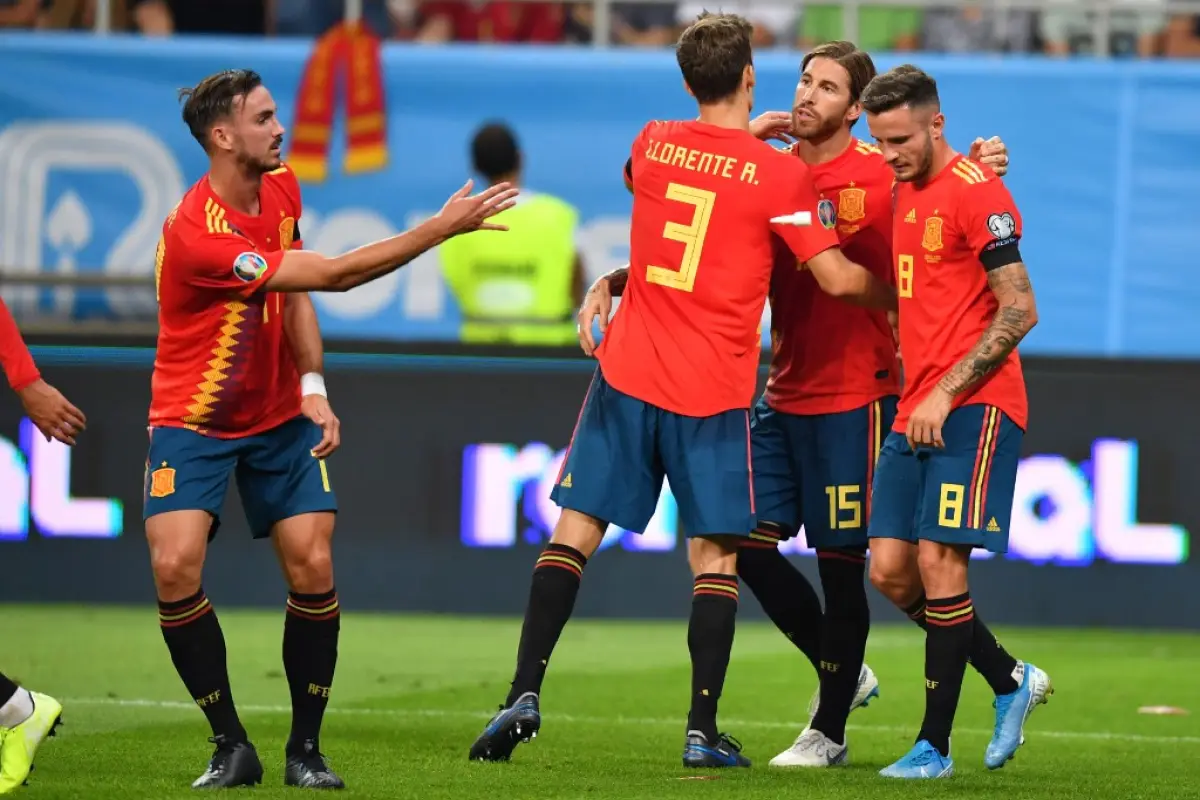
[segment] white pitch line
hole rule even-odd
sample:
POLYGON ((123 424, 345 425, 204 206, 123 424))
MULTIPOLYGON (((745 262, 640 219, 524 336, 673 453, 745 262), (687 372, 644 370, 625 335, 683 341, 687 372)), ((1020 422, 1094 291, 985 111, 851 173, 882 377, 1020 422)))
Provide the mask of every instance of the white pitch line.
MULTIPOLYGON (((1200 744, 1200 736, 1161 736, 1099 731, 1062 731, 1037 729, 1036 724, 1028 732, 1027 736, 1072 740, 1118 741, 1159 744, 1200 744)), ((486 721, 492 715, 488 712, 439 709, 397 709, 343 708, 332 705, 326 713, 344 715, 379 716, 405 718, 444 718, 486 721)), ((179 701, 164 701, 143 699, 94 698, 76 698, 63 701, 64 705, 132 707, 167 710, 194 709, 195 703, 179 701)), ((548 717, 551 722, 559 721, 571 724, 607 725, 616 724, 651 726, 678 726, 681 719, 622 717, 594 717, 555 713, 548 717)), ((800 722, 726 719, 722 723, 731 728, 786 729, 800 730, 805 725, 800 722)), ((238 704, 239 711, 249 713, 286 714, 292 712, 289 705, 238 704)), ((849 730, 889 733, 911 733, 916 729, 911 726, 877 725, 847 725, 849 730)), ((993 731, 985 729, 956 728, 955 733, 991 737, 993 731)))

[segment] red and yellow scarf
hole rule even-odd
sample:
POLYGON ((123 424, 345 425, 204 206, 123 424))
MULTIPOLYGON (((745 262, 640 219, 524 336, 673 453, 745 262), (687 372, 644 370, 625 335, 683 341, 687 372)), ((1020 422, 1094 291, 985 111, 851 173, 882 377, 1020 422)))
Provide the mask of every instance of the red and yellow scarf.
POLYGON ((362 23, 341 23, 319 38, 305 67, 299 88, 288 163, 300 181, 322 182, 328 175, 328 158, 334 115, 337 109, 337 84, 344 80, 347 142, 343 165, 345 172, 353 174, 383 169, 387 163, 386 115, 379 39, 362 23))

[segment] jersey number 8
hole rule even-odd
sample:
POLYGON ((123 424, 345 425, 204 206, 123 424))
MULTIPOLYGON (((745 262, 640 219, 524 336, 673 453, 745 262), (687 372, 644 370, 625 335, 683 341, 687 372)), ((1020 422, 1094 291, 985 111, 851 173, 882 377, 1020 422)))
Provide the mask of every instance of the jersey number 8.
POLYGON ((667 199, 685 203, 693 206, 693 215, 690 224, 684 225, 674 222, 666 222, 663 233, 663 238, 685 244, 678 270, 660 266, 651 266, 647 268, 646 280, 651 283, 686 292, 693 291, 699 264, 716 196, 715 192, 674 183, 669 183, 666 192, 667 199))
POLYGON ((897 281, 897 292, 899 297, 904 298, 912 298, 913 294, 913 280, 914 260, 913 256, 901 254, 898 258, 897 281))

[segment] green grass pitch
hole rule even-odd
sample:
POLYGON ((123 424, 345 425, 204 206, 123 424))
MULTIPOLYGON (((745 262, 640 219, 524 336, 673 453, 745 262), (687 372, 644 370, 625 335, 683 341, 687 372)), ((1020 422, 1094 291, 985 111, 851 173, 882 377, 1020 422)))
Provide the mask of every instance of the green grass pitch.
MULTIPOLYGON (((881 680, 882 698, 851 716, 849 767, 806 772, 769 768, 766 763, 798 734, 815 681, 811 668, 771 626, 752 622, 740 625, 722 704, 722 728, 740 738, 755 766, 749 770, 688 772, 679 765, 689 680, 685 624, 575 621, 563 636, 543 692, 543 733, 506 764, 468 763, 466 750, 506 691, 520 626, 517 620, 347 613, 343 619, 339 668, 322 743, 334 768, 348 781, 347 797, 444 799, 791 798, 913 798, 1141 800, 1200 797, 1200 635, 1125 632, 1000 629, 1006 647, 1050 671, 1057 690, 1050 703, 1035 712, 1027 729, 1027 742, 1007 768, 989 773, 981 762, 992 724, 991 696, 981 678, 968 670, 953 743, 957 774, 953 779, 896 784, 875 773, 908 749, 923 709, 923 638, 914 627, 880 627, 873 631, 867 658, 881 680), (1148 716, 1137 709, 1160 704, 1192 710, 1188 716, 1148 716)), ((27 799, 192 798, 189 782, 201 772, 211 751, 202 714, 188 702, 157 629, 155 609, 0 607, 0 670, 65 701, 64 727, 43 748, 31 784, 12 796, 27 799)), ((288 728, 287 693, 279 656, 283 613, 219 609, 228 644, 234 693, 267 772, 263 786, 248 791, 259 799, 298 796, 282 786, 282 747, 288 728)))

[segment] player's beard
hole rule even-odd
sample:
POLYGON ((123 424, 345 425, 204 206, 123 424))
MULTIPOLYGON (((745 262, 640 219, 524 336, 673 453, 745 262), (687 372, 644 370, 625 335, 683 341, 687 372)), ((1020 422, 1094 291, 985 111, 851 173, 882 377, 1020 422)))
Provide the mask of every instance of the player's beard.
POLYGON ((281 156, 268 151, 266 155, 262 157, 256 157, 245 152, 239 156, 239 162, 243 172, 257 177, 280 167, 282 163, 281 156))
POLYGON ((814 141, 818 142, 826 140, 836 133, 842 125, 841 121, 835 122, 829 118, 821 116, 814 108, 806 108, 807 113, 812 116, 805 118, 794 119, 793 123, 794 131, 798 138, 808 141, 814 141))

